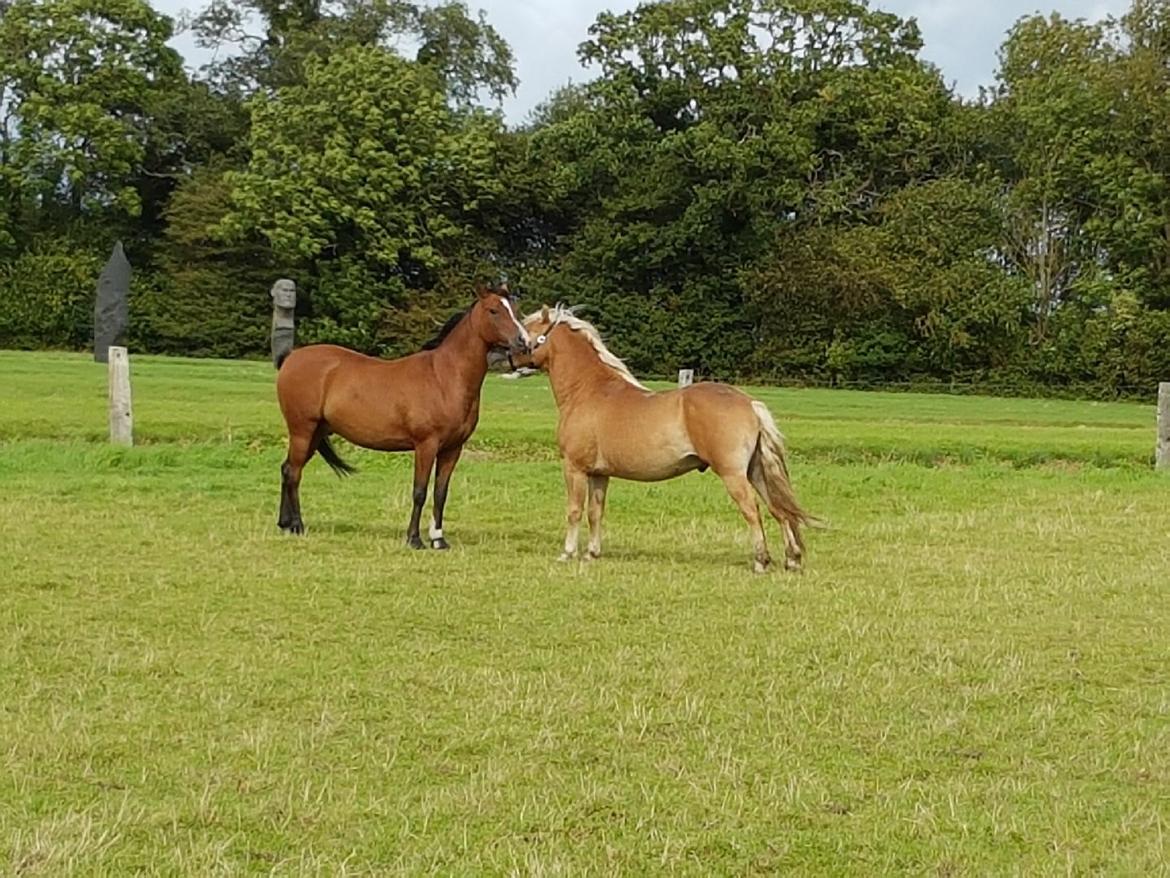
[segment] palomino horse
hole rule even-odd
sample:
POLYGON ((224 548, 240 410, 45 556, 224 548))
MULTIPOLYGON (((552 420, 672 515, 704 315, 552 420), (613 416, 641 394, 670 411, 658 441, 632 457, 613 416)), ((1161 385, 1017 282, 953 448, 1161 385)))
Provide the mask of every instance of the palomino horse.
POLYGON ((281 468, 282 488, 278 526, 286 532, 303 533, 298 491, 304 466, 317 451, 339 476, 353 472, 330 445, 329 436, 334 433, 357 445, 378 451, 414 451, 413 507, 407 534, 408 545, 423 548, 418 529, 432 467, 435 482, 430 544, 435 549, 449 548, 443 536, 443 514, 449 482, 463 447, 477 425, 481 388, 487 372, 489 352, 498 347, 520 354, 528 351, 528 335, 515 316, 507 291, 479 287, 474 305, 448 322, 436 340, 421 351, 391 362, 332 345, 314 345, 294 350, 280 366, 276 389, 289 434, 288 454, 281 468))
POLYGON ((609 478, 659 482, 693 470, 714 469, 749 524, 754 546, 754 571, 763 573, 771 562, 753 488, 779 523, 785 539, 787 568, 800 569, 804 545, 800 527, 814 520, 798 504, 790 482, 783 440, 766 405, 729 386, 713 383, 695 384, 682 389, 654 392, 641 385, 622 362, 607 349, 595 328, 561 305, 529 315, 523 323, 532 341, 532 354, 521 359, 547 372, 559 412, 557 435, 567 490, 568 526, 561 561, 576 556, 580 520, 587 497, 590 534, 587 558, 597 558, 601 550, 601 526, 609 478))

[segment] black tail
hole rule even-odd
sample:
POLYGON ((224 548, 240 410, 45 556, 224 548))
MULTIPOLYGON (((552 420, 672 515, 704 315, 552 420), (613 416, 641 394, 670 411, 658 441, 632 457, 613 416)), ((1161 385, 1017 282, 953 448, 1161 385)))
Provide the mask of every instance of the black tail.
POLYGON ((339 477, 343 477, 357 472, 356 468, 345 462, 337 453, 332 446, 327 435, 320 440, 317 451, 339 477))
POLYGON ((275 361, 275 367, 278 372, 286 359, 290 355, 291 351, 285 351, 278 355, 275 361))

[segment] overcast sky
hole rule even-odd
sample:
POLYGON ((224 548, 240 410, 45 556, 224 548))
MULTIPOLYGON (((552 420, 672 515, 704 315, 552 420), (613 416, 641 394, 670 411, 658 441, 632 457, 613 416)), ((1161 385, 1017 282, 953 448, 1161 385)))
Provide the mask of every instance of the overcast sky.
MULTIPOLYGON (((1067 17, 1095 20, 1126 11, 1130 0, 1049 0, 1044 4, 1022 0, 873 0, 871 6, 885 9, 904 17, 917 17, 925 42, 922 56, 940 67, 946 80, 965 95, 974 96, 980 85, 991 84, 996 64, 996 51, 1009 27, 1021 16, 1056 11, 1067 17)), ((571 81, 580 81, 588 76, 577 63, 576 46, 587 37, 587 29, 601 10, 623 11, 637 4, 622 0, 466 0, 470 9, 483 8, 494 26, 510 44, 517 59, 517 70, 521 82, 517 95, 503 104, 509 122, 522 122, 533 107, 543 100, 552 90, 571 81)), ((199 0, 152 0, 157 9, 176 17, 182 10, 200 6, 199 0)), ((181 34, 172 43, 196 66, 209 58, 197 50, 189 37, 181 34)))

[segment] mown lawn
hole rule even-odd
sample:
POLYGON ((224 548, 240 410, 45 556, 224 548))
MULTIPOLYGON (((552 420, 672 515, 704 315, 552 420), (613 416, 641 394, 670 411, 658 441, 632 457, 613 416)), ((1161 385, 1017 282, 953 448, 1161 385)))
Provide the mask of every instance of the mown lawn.
POLYGON ((0 875, 351 874, 1164 874, 1170 853, 1170 480, 1152 473, 1153 406, 797 390, 760 390, 789 438, 799 496, 832 527, 812 533, 806 573, 751 575, 746 529, 714 476, 695 474, 658 486, 618 483, 611 489, 605 559, 592 565, 558 565, 563 490, 552 442, 554 408, 543 379, 487 381, 480 431, 454 479, 446 528, 452 552, 411 552, 401 543, 409 509, 408 458, 344 449, 361 472, 342 482, 317 461, 304 477, 305 539, 282 538, 275 526, 282 435, 268 364, 133 358, 137 447, 125 451, 105 445, 105 371, 80 356, 0 353, 0 875))

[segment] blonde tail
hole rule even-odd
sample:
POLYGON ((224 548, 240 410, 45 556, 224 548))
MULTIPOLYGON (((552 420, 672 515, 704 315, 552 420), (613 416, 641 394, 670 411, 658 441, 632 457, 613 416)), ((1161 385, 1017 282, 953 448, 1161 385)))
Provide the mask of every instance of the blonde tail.
POLYGON ((815 526, 820 522, 804 510, 799 503, 793 490, 786 460, 785 441, 767 407, 761 401, 753 400, 752 407, 758 419, 760 431, 755 452, 749 466, 749 476, 753 485, 764 500, 772 514, 782 526, 790 530, 792 539, 798 552, 803 552, 804 544, 800 526, 815 526))

